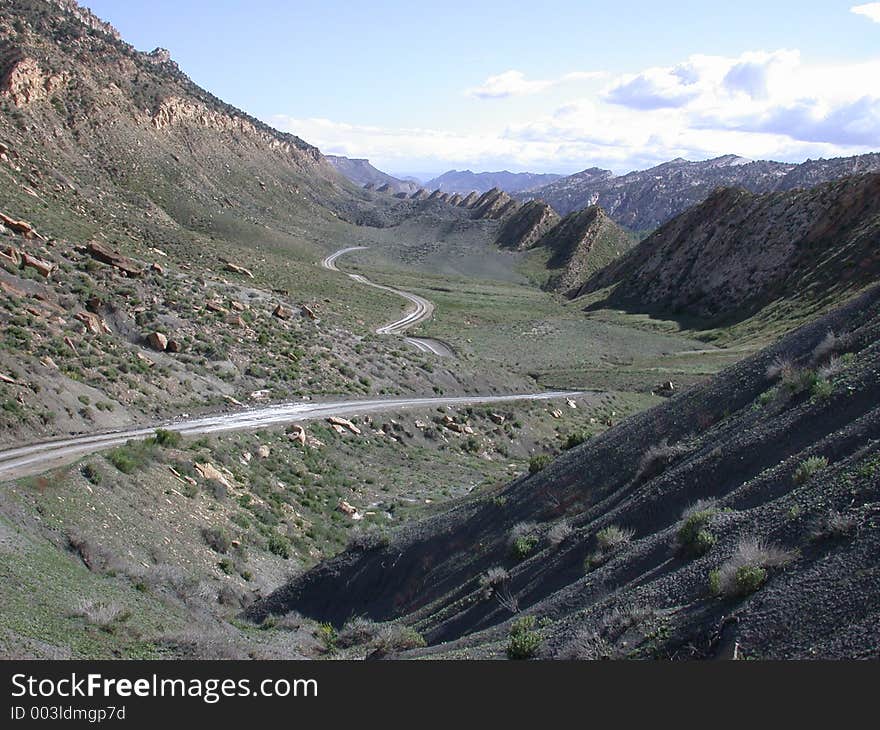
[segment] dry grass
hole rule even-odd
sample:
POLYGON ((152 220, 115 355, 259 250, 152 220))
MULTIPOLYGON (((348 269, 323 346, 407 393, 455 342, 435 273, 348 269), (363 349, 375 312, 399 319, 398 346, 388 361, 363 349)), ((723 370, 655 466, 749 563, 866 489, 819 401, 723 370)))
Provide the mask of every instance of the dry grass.
POLYGON ((740 540, 732 556, 717 569, 710 574, 710 588, 714 594, 726 597, 744 596, 754 592, 763 585, 767 577, 767 570, 783 566, 795 558, 795 553, 763 542, 752 535, 740 540))

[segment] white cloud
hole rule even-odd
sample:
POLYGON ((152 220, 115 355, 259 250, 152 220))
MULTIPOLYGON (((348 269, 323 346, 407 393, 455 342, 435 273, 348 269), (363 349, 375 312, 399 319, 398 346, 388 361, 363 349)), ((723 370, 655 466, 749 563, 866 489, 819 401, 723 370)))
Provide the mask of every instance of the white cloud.
POLYGON ((539 93, 549 88, 563 83, 589 80, 603 77, 604 72, 570 72, 557 79, 545 80, 528 80, 523 72, 515 70, 510 70, 500 74, 488 77, 480 86, 470 88, 465 91, 465 95, 479 99, 495 99, 539 93))
MULTIPOLYGON (((381 167, 392 170, 449 168, 462 165, 482 169, 513 168, 568 172, 596 165, 623 172, 678 157, 701 159, 732 153, 755 159, 802 160, 808 157, 834 157, 880 150, 880 92, 871 93, 880 77, 880 59, 846 64, 809 64, 797 50, 752 51, 735 57, 696 55, 670 67, 657 67, 609 79, 603 90, 579 89, 583 95, 551 109, 538 103, 519 110, 493 128, 484 122, 480 132, 411 128, 382 128, 351 125, 328 120, 279 117, 271 121, 282 128, 295 133, 329 153, 368 158, 381 167)), ((515 77, 526 84, 506 86, 507 93, 534 93, 536 83, 546 88, 557 81, 530 81, 521 74, 515 77)), ((495 93, 500 95, 503 84, 495 84, 495 93)))
POLYGON ((877 23, 880 23, 880 2, 873 2, 850 7, 850 12, 864 16, 877 23))

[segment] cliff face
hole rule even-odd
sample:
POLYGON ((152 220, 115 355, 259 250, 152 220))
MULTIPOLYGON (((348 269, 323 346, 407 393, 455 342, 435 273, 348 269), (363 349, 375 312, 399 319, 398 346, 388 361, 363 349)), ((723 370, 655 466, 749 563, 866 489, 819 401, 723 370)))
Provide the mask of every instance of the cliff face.
POLYGON ((552 174, 524 173, 512 173, 507 171, 475 173, 469 170, 463 171, 451 170, 438 177, 433 179, 426 183, 426 187, 453 193, 467 194, 471 192, 483 193, 489 191, 493 188, 498 188, 510 194, 531 190, 558 180, 563 176, 552 174))
POLYGON ((707 320, 734 321, 754 313, 771 301, 807 293, 818 302, 843 296, 880 278, 880 174, 848 178, 809 189, 756 195, 740 189, 719 189, 704 202, 666 224, 625 256, 590 278, 577 294, 615 287, 605 303, 645 311, 685 315, 707 320))
POLYGON ((547 266, 551 275, 545 287, 571 296, 577 292, 589 276, 615 260, 635 245, 635 238, 612 221, 599 206, 591 206, 583 210, 569 215, 542 236, 535 245, 548 249, 551 253, 547 266))
POLYGON ((376 168, 367 159, 353 159, 341 156, 327 155, 326 158, 333 167, 350 181, 358 185, 372 189, 387 185, 388 192, 412 194, 420 188, 415 182, 400 180, 376 168))
MULTIPOLYGON (((282 133, 222 101, 193 83, 162 49, 143 54, 121 40, 115 30, 69 0, 24 0, 0 5, 0 141, 27 156, 28 167, 48 176, 62 176, 69 182, 58 189, 36 190, 62 208, 83 209, 96 219, 125 215, 134 227, 145 213, 170 217, 183 225, 216 215, 217 209, 236 208, 245 219, 269 210, 281 219, 319 207, 358 222, 371 216, 365 196, 337 173, 318 150, 294 135, 282 133), (91 193, 75 198, 71 188, 91 193), (130 211, 132 196, 140 201, 130 211)), ((11 197, 0 191, 0 206, 15 207, 11 197)))
POLYGON ((520 208, 503 222, 496 239, 496 244, 502 248, 517 250, 524 250, 533 247, 545 233, 559 222, 560 218, 550 206, 541 201, 529 201, 520 208))

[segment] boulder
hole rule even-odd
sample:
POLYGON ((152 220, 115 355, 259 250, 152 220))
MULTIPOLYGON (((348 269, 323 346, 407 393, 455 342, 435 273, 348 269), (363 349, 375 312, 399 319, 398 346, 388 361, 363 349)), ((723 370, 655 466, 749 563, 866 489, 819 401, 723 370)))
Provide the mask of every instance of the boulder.
POLYGON ((224 321, 231 326, 239 328, 246 328, 246 323, 243 318, 237 315, 229 315, 224 321))
POLYGON ((24 268, 34 268, 39 274, 45 278, 49 278, 54 268, 53 264, 25 253, 22 253, 21 258, 21 266, 24 268))
POLYGON ((0 222, 7 228, 14 232, 19 234, 28 239, 38 237, 35 228, 28 222, 21 220, 17 220, 1 212, 0 213, 0 222))
POLYGON ((292 311, 288 309, 279 303, 273 312, 273 316, 280 319, 285 320, 289 320, 292 316, 292 311))
POLYGON ((335 430, 346 429, 357 435, 362 434, 361 429, 349 420, 341 417, 331 416, 327 420, 335 430))
POLYGON ((159 332, 153 332, 146 336, 146 343, 153 349, 157 351, 165 351, 168 345, 168 338, 163 334, 159 332))
POLYGON ((228 310, 220 304, 218 302, 209 300, 205 305, 207 310, 216 313, 227 314, 228 310))
POLYGON ((182 351, 182 346, 180 342, 176 340, 169 340, 166 347, 166 351, 170 353, 178 353, 182 351))
POLYGON ((229 272, 241 275, 251 279, 254 278, 254 274, 249 270, 236 264, 229 262, 225 262, 225 270, 229 272))
POLYGON ((142 275, 143 271, 143 267, 134 261, 128 258, 123 256, 109 247, 97 241, 92 241, 87 244, 86 249, 87 253, 95 259, 101 262, 112 266, 125 275, 131 277, 138 277, 142 275))
POLYGON ((270 455, 270 446, 263 444, 258 447, 257 452, 257 456, 261 459, 267 459, 270 455))
POLYGON ((228 488, 232 488, 232 485, 222 472, 210 463, 195 463, 194 466, 196 470, 205 480, 217 482, 228 488))
POLYGON ((301 307, 302 314, 310 319, 310 320, 315 321, 318 319, 316 314, 313 309, 308 306, 304 304, 301 307))
POLYGON ((352 519, 356 521, 362 519, 363 517, 356 508, 349 504, 346 500, 340 499, 337 506, 338 510, 352 519))
POLYGON ((87 331, 97 335, 104 334, 110 334, 111 330, 104 320, 97 314, 91 312, 81 311, 74 318, 84 323, 87 331))
POLYGON ((243 303, 237 300, 231 300, 231 309, 241 312, 246 310, 248 308, 243 303))

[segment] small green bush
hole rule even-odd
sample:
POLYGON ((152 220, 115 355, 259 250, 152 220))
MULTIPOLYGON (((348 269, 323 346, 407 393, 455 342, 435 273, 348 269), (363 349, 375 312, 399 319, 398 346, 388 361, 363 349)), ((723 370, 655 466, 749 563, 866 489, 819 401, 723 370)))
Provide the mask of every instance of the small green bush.
POLYGON ((546 454, 538 454, 531 457, 529 464, 529 474, 535 474, 546 468, 552 460, 550 456, 546 454))
POLYGON ((562 447, 565 450, 569 450, 583 444, 592 436, 586 432, 574 432, 569 434, 563 442, 562 447))
POLYGON ((287 538, 274 532, 269 538, 268 543, 268 551, 284 559, 289 559, 291 555, 291 543, 287 538))
POLYGON ((514 660, 524 660, 532 658, 536 655, 541 645, 542 639, 540 633, 535 630, 536 622, 534 616, 523 616, 511 624, 507 649, 508 658, 514 660))
POLYGON ((537 545, 538 541, 536 536, 524 536, 516 539, 513 544, 512 549, 512 553, 517 559, 522 560, 526 558, 534 549, 537 545))
POLYGON ((826 400, 830 398, 834 390, 834 386, 829 380, 817 379, 815 383, 812 385, 811 392, 812 398, 819 400, 826 400))
POLYGON ((796 484, 804 484, 814 475, 827 467, 829 463, 827 458, 823 456, 813 456, 804 460, 799 464, 794 473, 793 478, 796 484))
POLYGON ((96 486, 100 484, 102 480, 102 473, 93 463, 87 463, 82 466, 81 471, 82 475, 91 483, 96 486))
POLYGON ((616 525, 609 525, 598 532, 596 536, 598 548, 604 552, 610 551, 629 543, 635 533, 634 530, 622 528, 616 525))
POLYGON ((180 433, 160 428, 156 430, 153 438, 154 442, 160 446, 168 448, 175 448, 179 446, 182 440, 182 436, 180 433))
POLYGON ((708 528, 711 519, 718 513, 712 502, 699 501, 684 512, 676 534, 676 542, 679 552, 689 557, 699 557, 707 553, 716 542, 715 536, 708 528))

